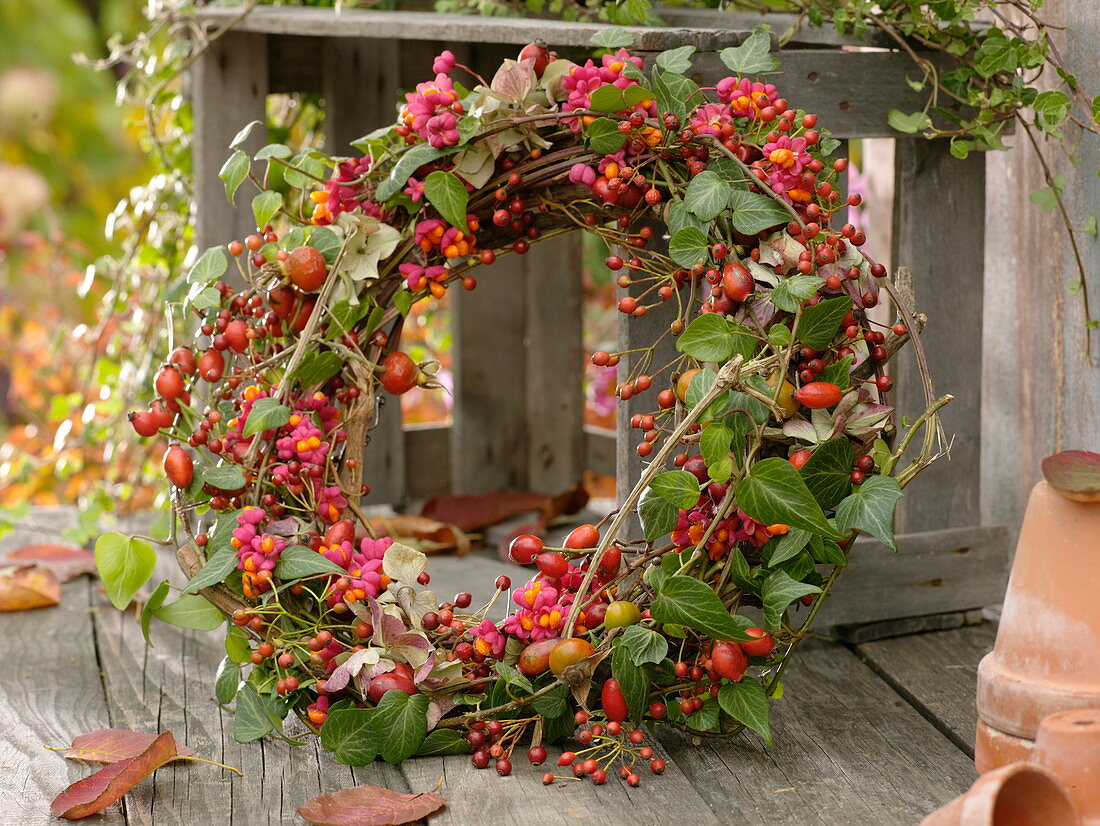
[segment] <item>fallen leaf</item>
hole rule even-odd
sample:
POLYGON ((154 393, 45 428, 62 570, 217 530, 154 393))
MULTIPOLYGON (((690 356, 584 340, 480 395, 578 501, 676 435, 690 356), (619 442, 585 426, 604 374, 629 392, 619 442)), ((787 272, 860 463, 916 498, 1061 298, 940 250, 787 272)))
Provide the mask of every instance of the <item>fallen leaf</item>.
POLYGON ((443 495, 430 498, 423 507, 420 515, 454 525, 465 531, 480 529, 503 521, 516 514, 531 511, 539 511, 547 521, 559 515, 577 512, 588 502, 588 494, 580 483, 563 493, 556 496, 527 492, 503 491, 477 495, 443 495))
POLYGON ((78 548, 57 544, 43 543, 24 546, 8 554, 7 561, 32 563, 52 570, 60 581, 64 582, 84 574, 96 574, 95 558, 92 552, 78 548))
POLYGON ((59 581, 50 569, 24 565, 23 566, 0 569, 0 611, 20 611, 53 606, 59 604, 61 594, 59 581))
POLYGON ((110 764, 88 777, 73 783, 54 799, 51 805, 51 811, 55 816, 67 819, 80 819, 99 812, 128 793, 132 787, 159 768, 177 757, 177 747, 171 732, 166 732, 156 737, 151 744, 137 755, 110 764))
MULTIPOLYGON (((157 738, 158 734, 120 729, 101 729, 74 737, 71 746, 63 756, 69 759, 85 760, 95 762, 112 763, 139 755, 149 747, 157 738)), ((187 746, 176 744, 176 756, 180 757, 193 755, 195 751, 187 746)))
POLYGON ((1045 458, 1042 462, 1042 472, 1049 485, 1067 497, 1076 501, 1091 502, 1100 501, 1100 454, 1088 451, 1066 450, 1045 458))
POLYGON ((470 549, 470 539, 461 528, 421 516, 411 515, 397 515, 385 517, 375 517, 370 520, 371 527, 377 534, 389 536, 401 540, 406 540, 418 550, 428 554, 454 550, 460 555, 467 553, 470 549))
POLYGON ((445 798, 432 792, 416 794, 406 794, 375 786, 364 785, 317 797, 296 810, 301 817, 315 826, 394 826, 426 817, 446 804, 445 798))

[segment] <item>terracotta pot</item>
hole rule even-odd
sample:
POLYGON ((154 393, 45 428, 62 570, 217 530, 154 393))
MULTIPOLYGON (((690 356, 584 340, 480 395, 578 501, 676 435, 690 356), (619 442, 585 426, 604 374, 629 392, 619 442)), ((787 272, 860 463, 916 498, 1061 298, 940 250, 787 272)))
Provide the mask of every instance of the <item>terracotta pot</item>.
POLYGON ((1078 826, 1081 822, 1069 797, 1049 771, 1042 767, 1026 763, 1015 763, 982 775, 972 786, 970 790, 927 817, 921 822, 921 826, 1078 826))
POLYGON ((1042 719, 1051 713, 1073 709, 1100 708, 1100 609, 1100 565, 1095 564, 1100 548, 1100 504, 1071 501, 1041 481, 1033 488, 1021 530, 994 649, 979 664, 977 698, 979 717, 975 762, 980 773, 1016 760, 1028 758, 1042 719))
POLYGON ((1047 717, 1041 722, 1033 753, 1034 762, 1050 770, 1069 794, 1085 826, 1100 826, 1100 709, 1059 712, 1047 717))

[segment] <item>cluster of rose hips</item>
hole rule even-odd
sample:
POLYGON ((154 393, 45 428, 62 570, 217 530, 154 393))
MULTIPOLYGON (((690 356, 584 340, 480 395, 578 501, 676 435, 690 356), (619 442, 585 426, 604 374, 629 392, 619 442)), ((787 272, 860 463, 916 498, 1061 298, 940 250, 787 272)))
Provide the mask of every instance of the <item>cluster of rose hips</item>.
POLYGON ((754 639, 743 642, 716 641, 703 648, 693 664, 683 660, 675 662, 673 670, 674 676, 691 684, 678 688, 679 710, 686 716, 702 708, 704 694, 717 699, 723 680, 739 682, 743 677, 750 664, 749 657, 768 658, 776 646, 774 640, 763 628, 750 628, 745 632, 754 639))
MULTIPOLYGON (((637 764, 647 764, 654 775, 663 774, 667 767, 665 761, 656 755, 652 747, 644 744, 646 735, 639 729, 627 729, 622 725, 625 718, 625 701, 621 697, 621 691, 614 680, 607 680, 602 693, 606 723, 591 722, 591 715, 583 709, 575 713, 573 722, 582 727, 576 734, 576 739, 585 747, 576 751, 565 751, 558 757, 557 766, 564 768, 571 767, 571 776, 558 776, 550 772, 544 774, 543 781, 547 786, 558 780, 589 778, 594 785, 606 784, 609 769, 618 761, 620 777, 631 787, 640 786, 641 779, 637 771, 637 764), (619 692, 619 696, 609 701, 607 695, 619 692), (621 719, 612 719, 621 713, 621 719), (608 713, 609 705, 613 710, 608 713)), ((545 758, 545 749, 540 752, 541 760, 531 762, 538 766, 545 758)), ((663 714, 653 715, 658 720, 663 714)))

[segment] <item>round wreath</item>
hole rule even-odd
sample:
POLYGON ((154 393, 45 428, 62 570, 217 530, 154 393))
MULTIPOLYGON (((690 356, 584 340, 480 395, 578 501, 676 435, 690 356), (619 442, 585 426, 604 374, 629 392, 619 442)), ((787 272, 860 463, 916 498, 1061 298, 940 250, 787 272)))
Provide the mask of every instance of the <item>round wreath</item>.
MULTIPOLYGON (((664 770, 637 725, 660 722, 700 734, 731 735, 748 726, 769 740, 768 702, 861 530, 892 546, 891 517, 903 485, 934 458, 937 401, 926 378, 927 412, 901 433, 885 400, 893 382, 883 369, 902 344, 912 339, 918 319, 894 291, 883 267, 862 255, 863 231, 832 221, 842 201, 837 181, 847 164, 813 115, 791 108, 773 85, 734 76, 703 90, 686 76, 691 48, 662 53, 647 76, 641 59, 622 49, 576 65, 534 43, 468 91, 451 78, 459 66, 449 51, 436 58, 431 79, 407 94, 398 121, 355 142, 363 156, 339 159, 271 144, 252 157, 238 148, 222 170, 229 196, 249 177, 262 189, 253 201, 258 234, 204 252, 188 274, 187 318, 198 318, 202 353, 178 346, 154 380, 159 399, 130 418, 141 436, 168 435, 164 466, 174 490, 179 562, 191 580, 171 611, 165 583, 149 603, 166 620, 195 625, 203 598, 232 618, 216 695, 224 705, 236 700, 238 740, 262 738, 293 710, 343 763, 471 751, 474 764, 508 774, 515 747, 541 764, 547 742, 575 734, 583 747, 558 762, 599 783, 618 766, 633 785, 638 765, 664 770), (538 572, 515 590, 504 575, 490 604, 475 610, 467 593, 441 604, 431 591, 422 553, 374 533, 359 506, 370 478, 360 453, 382 397, 433 384, 432 370, 397 350, 405 314, 415 302, 440 298, 454 285, 475 289, 474 268, 574 228, 593 233, 621 251, 605 260, 621 287, 645 285, 619 300, 619 311, 637 317, 663 302, 675 303, 676 360, 659 367, 649 347, 617 394, 652 398, 653 412, 633 418, 648 470, 604 523, 576 528, 558 549, 531 535, 516 538, 510 554, 538 572), (893 297, 898 323, 877 323, 868 316, 883 289, 893 297), (254 161, 282 168, 278 190, 253 173, 254 161), (922 449, 903 467, 900 458, 922 427, 922 449), (645 537, 621 535, 636 512, 645 537)), ((620 353, 596 352, 595 364, 617 365, 620 353)))

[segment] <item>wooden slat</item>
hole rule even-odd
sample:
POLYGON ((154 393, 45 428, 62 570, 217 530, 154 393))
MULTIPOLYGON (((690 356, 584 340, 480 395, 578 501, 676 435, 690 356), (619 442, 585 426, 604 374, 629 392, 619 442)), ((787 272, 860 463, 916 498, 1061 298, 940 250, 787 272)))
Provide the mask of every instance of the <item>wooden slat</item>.
MULTIPOLYGON (((241 31, 328 37, 362 37, 376 39, 431 40, 449 43, 526 44, 536 35, 552 46, 589 46, 591 37, 607 26, 600 24, 569 22, 558 20, 538 20, 535 24, 528 18, 488 17, 465 15, 355 9, 344 9, 338 14, 327 8, 258 7, 236 26, 241 31)), ((742 30, 735 27, 708 29, 653 27, 626 27, 635 37, 635 48, 642 50, 659 50, 690 44, 702 50, 736 45, 751 33, 751 29, 742 30)), ((237 15, 237 10, 225 8, 205 8, 196 15, 203 23, 220 24, 237 15)))
MULTIPOLYGON (((82 577, 62 586, 62 601, 58 607, 0 614, 0 653, 5 669, 0 684, 3 735, 0 739, 0 805, 4 806, 0 820, 11 826, 28 826, 50 822, 49 802, 68 785, 94 772, 97 765, 65 760, 60 754, 44 750, 43 745, 65 746, 77 735, 111 725, 95 647, 95 634, 88 608, 93 586, 88 578, 82 577)), ((76 523, 73 508, 36 509, 28 523, 0 539, 0 558, 22 545, 46 541, 60 541, 60 530, 76 523)), ((114 806, 96 819, 105 824, 123 824, 122 812, 114 806)))
POLYGON ((865 643, 856 647, 855 651, 903 697, 969 755, 973 755, 977 714, 975 703, 978 661, 993 648, 996 628, 992 623, 932 634, 921 634, 865 643))
POLYGON ((871 538, 859 538, 850 555, 851 563, 838 579, 827 604, 821 609, 820 622, 825 626, 857 624, 887 619, 971 610, 998 603, 1002 600, 1007 580, 1007 531, 998 527, 973 527, 924 532, 898 536, 899 552, 895 555, 871 538))
POLYGON ((668 751, 726 823, 766 823, 772 826, 867 826, 910 826, 966 789, 976 777, 970 759, 939 732, 846 649, 810 641, 797 654, 784 678, 785 697, 772 705, 772 724, 776 745, 767 748, 751 733, 729 742, 706 740, 697 745, 675 733, 660 736, 668 751))
POLYGON ((774 37, 786 37, 788 32, 793 32, 784 46, 843 46, 896 48, 897 44, 889 35, 877 29, 870 29, 861 37, 838 33, 832 25, 816 26, 809 23, 804 16, 787 13, 762 13, 722 9, 668 6, 657 6, 656 11, 662 22, 671 27, 716 28, 730 28, 750 30, 759 25, 769 26, 774 37))
POLYGON ((596 474, 614 476, 616 469, 616 435, 614 430, 595 426, 585 426, 584 431, 585 454, 584 469, 596 474))
POLYGON ((403 435, 408 495, 413 500, 425 499, 432 496, 451 492, 451 449, 452 427, 431 425, 427 426, 412 426, 404 429, 403 435))
MULTIPOLYGON (((951 157, 946 143, 911 139, 896 143, 893 262, 911 268, 917 308, 929 317, 922 336, 937 394, 950 393, 956 397, 942 412, 943 427, 952 443, 950 455, 927 470, 908 488, 898 510, 897 527, 898 533, 973 525, 979 523, 981 412, 982 317, 985 220, 985 153, 972 153, 965 161, 951 157)), ((901 416, 913 421, 926 407, 912 348, 905 349, 892 370, 897 382, 894 401, 901 416)))
MULTIPOLYGON (((241 187, 236 196, 238 209, 227 202, 223 183, 217 175, 230 153, 229 144, 240 129, 252 120, 266 121, 265 107, 268 90, 268 60, 266 35, 233 31, 214 43, 192 68, 192 98, 194 118, 193 158, 197 209, 196 242, 200 249, 245 237, 256 229, 249 204, 256 190, 248 183, 241 187)), ((267 142, 265 129, 257 127, 243 148, 253 153, 267 142)))

